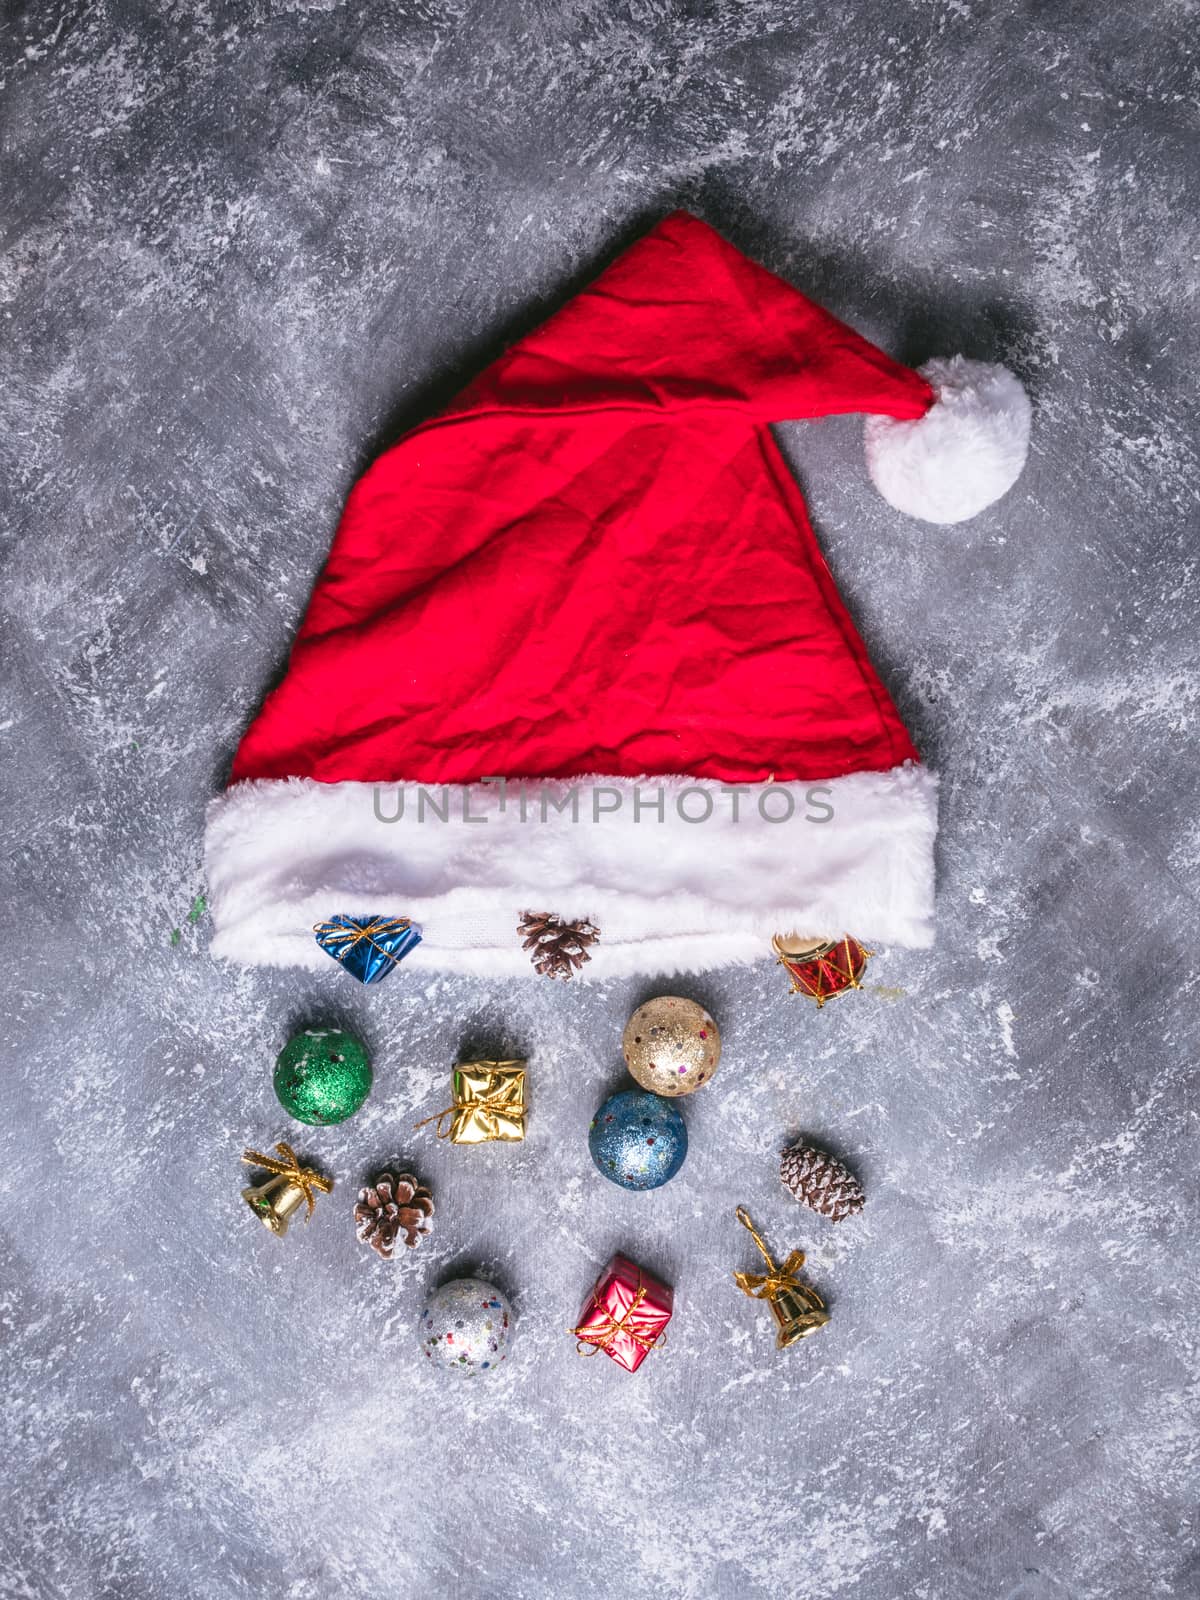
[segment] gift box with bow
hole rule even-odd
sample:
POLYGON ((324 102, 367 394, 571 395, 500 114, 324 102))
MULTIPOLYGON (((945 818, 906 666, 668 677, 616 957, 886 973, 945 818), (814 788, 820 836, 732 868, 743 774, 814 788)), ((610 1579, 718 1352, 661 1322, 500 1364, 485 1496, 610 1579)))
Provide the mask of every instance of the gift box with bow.
POLYGON ((405 917, 356 916, 338 915, 325 922, 315 925, 313 931, 319 945, 364 985, 385 978, 405 956, 421 942, 420 931, 405 917))
POLYGON ((455 1067, 453 1074, 453 1105, 415 1125, 419 1128, 435 1122, 437 1136, 458 1144, 475 1144, 494 1141, 519 1141, 524 1139, 525 1099, 525 1062, 521 1060, 464 1062, 455 1067))
POLYGON ((620 1253, 607 1264, 587 1298, 574 1331, 579 1354, 594 1355, 601 1350, 626 1371, 635 1372, 650 1351, 665 1342, 665 1331, 673 1312, 673 1290, 620 1253))

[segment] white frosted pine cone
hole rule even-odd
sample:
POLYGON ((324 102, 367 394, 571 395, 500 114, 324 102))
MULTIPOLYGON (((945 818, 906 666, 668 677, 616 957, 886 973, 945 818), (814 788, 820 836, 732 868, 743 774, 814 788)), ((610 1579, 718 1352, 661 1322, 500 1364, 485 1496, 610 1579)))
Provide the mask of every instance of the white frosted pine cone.
POLYGON ((865 1193, 860 1183, 838 1158, 800 1141, 784 1151, 781 1160, 781 1179, 797 1200, 822 1215, 836 1222, 862 1210, 865 1203, 865 1193))

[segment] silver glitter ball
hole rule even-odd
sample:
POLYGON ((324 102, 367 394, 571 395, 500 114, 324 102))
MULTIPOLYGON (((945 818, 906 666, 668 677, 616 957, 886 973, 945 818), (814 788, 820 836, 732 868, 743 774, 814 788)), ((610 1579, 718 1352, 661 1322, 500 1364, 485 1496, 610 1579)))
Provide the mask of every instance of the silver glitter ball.
POLYGON ((476 1278, 451 1280, 436 1290, 420 1315, 419 1334, 422 1352, 436 1366, 464 1377, 472 1377, 494 1371, 507 1357, 512 1331, 511 1309, 505 1296, 491 1284, 476 1278))

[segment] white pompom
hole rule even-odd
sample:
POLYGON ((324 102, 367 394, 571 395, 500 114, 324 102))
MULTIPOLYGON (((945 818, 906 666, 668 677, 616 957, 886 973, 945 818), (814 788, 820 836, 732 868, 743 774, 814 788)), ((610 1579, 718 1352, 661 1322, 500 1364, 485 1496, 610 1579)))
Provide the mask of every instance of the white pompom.
POLYGON ((866 419, 864 441, 869 475, 882 496, 900 512, 932 523, 949 524, 969 520, 1010 490, 1024 467, 1030 437, 1031 404, 1019 380, 1004 366, 955 357, 931 359, 919 369, 936 393, 936 402, 922 419, 907 422, 876 415, 866 419))

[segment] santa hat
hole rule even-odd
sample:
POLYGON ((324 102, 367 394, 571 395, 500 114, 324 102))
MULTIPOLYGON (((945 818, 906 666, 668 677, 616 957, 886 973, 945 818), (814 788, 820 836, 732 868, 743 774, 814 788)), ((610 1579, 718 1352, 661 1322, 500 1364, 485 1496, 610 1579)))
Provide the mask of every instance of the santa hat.
POLYGON ((1011 373, 958 358, 907 370, 688 214, 674 213, 631 247, 567 306, 495 362, 446 409, 378 459, 353 490, 280 683, 241 740, 227 792, 209 807, 206 851, 217 955, 248 964, 323 966, 313 926, 340 914, 411 917, 423 937, 405 965, 498 975, 532 972, 517 926, 530 910, 599 928, 585 976, 667 972, 760 958, 780 930, 923 947, 932 941, 936 789, 837 592, 770 424, 782 420, 865 412, 869 473, 899 510, 945 523, 973 515, 1008 489, 1022 468, 1029 435, 1029 401, 1011 373))

